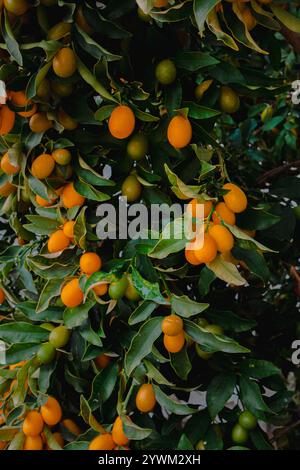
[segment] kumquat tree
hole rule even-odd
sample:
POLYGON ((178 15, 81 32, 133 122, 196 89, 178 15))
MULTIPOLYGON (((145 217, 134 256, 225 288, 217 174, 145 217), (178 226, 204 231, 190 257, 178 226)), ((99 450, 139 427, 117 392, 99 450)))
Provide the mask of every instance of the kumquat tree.
POLYGON ((300 6, 298 1, 268 0, 1 0, 0 86, 0 450, 176 450, 187 451, 300 449, 300 257, 300 180, 299 176, 300 62, 300 6), (153 208, 165 213, 155 219, 153 208))

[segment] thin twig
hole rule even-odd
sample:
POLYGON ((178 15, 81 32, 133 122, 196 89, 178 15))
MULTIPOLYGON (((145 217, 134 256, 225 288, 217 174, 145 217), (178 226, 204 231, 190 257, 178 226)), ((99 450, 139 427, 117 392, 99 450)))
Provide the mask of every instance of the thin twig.
POLYGON ((272 169, 266 172, 258 178, 257 184, 260 186, 264 185, 264 184, 270 180, 275 178, 281 174, 292 170, 293 168, 298 169, 300 168, 300 160, 296 160, 296 161, 288 163, 272 169))

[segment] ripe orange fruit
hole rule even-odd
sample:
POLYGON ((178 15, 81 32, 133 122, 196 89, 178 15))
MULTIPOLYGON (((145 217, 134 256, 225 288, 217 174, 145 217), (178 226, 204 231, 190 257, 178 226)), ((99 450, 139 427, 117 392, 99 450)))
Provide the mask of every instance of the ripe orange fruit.
POLYGON ((76 191, 73 183, 68 183, 64 188, 62 194, 62 200, 63 204, 67 209, 71 208, 75 206, 81 206, 85 203, 85 198, 76 191))
POLYGON ((192 127, 189 120, 185 117, 180 115, 176 115, 178 116, 173 117, 170 122, 168 126, 167 134, 168 140, 171 146, 175 148, 180 149, 186 147, 190 142, 192 138, 192 127))
POLYGON ((64 419, 61 423, 69 432, 77 436, 80 435, 81 431, 78 425, 73 420, 66 418, 68 419, 64 419))
POLYGON ((38 411, 34 410, 28 412, 24 420, 22 428, 23 432, 26 436, 34 437, 39 435, 42 431, 44 426, 44 422, 42 416, 38 411))
POLYGON ((73 91, 73 85, 68 83, 57 82, 55 81, 51 81, 51 88, 54 93, 60 97, 67 97, 71 95, 73 91))
POLYGON ((235 213, 239 213, 244 211, 247 207, 248 202, 245 194, 242 189, 241 189, 237 186, 234 184, 230 183, 226 183, 223 187, 223 189, 228 190, 227 194, 224 195, 223 198, 227 207, 233 212, 235 213))
POLYGON ((147 413, 153 410, 156 404, 156 399, 153 387, 151 384, 143 384, 139 389, 136 396, 136 406, 138 410, 142 412, 147 413))
POLYGON ((5 182, 0 188, 0 196, 6 197, 10 195, 12 193, 16 191, 16 187, 12 184, 9 182, 5 182))
POLYGON ((216 205, 215 210, 212 215, 212 217, 214 224, 221 224, 222 221, 230 225, 235 225, 236 219, 234 212, 231 211, 224 202, 221 202, 216 205))
POLYGON ((199 200, 195 198, 189 202, 187 206, 187 210, 191 215, 194 218, 198 217, 197 216, 197 210, 201 213, 202 209, 204 218, 208 217, 212 209, 213 205, 211 200, 199 200))
POLYGON ((4 173, 8 175, 13 175, 17 174, 20 170, 20 166, 16 165, 18 166, 13 165, 10 161, 8 152, 6 152, 3 156, 1 160, 1 168, 4 173))
POLYGON ((94 291, 96 295, 100 297, 105 295, 108 291, 108 285, 107 283, 105 284, 99 284, 93 287, 93 291, 94 291))
POLYGON ((167 6, 169 2, 169 0, 155 0, 154 5, 154 7, 159 8, 167 6))
POLYGON ((38 436, 27 436, 24 441, 23 448, 23 450, 28 451, 35 451, 42 450, 43 448, 43 443, 42 439, 40 435, 36 435, 38 436))
POLYGON ((112 430, 112 436, 113 440, 117 445, 121 446, 125 446, 128 444, 129 440, 125 434, 123 428, 123 426, 122 421, 120 416, 118 416, 115 421, 112 430))
POLYGON ((94 360, 97 366, 98 367, 102 369, 106 368, 109 364, 111 360, 110 356, 104 355, 106 354, 102 354, 98 356, 97 356, 94 360))
MULTIPOLYGON (((196 246, 192 249, 196 258, 197 258, 200 263, 208 263, 214 260, 217 254, 217 246, 215 241, 209 234, 205 233, 203 237, 203 243, 204 244, 200 245, 201 242, 197 243, 197 241, 193 244, 196 246)), ((191 245, 187 245, 187 248, 191 248, 191 245)))
POLYGON ((53 158, 50 154, 42 154, 39 156, 33 161, 31 169, 32 174, 35 178, 39 179, 43 179, 49 177, 52 172, 55 166, 55 162, 53 158))
POLYGON ((227 113, 232 114, 238 111, 238 110, 240 106, 240 101, 239 97, 236 92, 229 87, 227 86, 222 86, 220 92, 219 102, 221 110, 227 113))
POLYGON ((133 202, 139 199, 142 191, 142 186, 140 182, 138 180, 135 175, 129 175, 124 181, 122 185, 122 195, 127 198, 128 202, 133 202))
POLYGON ((15 121, 15 112, 9 109, 10 108, 6 105, 2 105, 0 108, 0 135, 5 135, 7 134, 13 129, 15 121))
POLYGON ((100 256, 95 253, 90 252, 86 252, 81 256, 80 261, 80 265, 81 271, 85 274, 92 274, 100 270, 102 265, 102 261, 100 257, 100 256))
POLYGON ((79 280, 76 278, 66 283, 61 292, 61 300, 63 304, 67 307, 71 308, 76 307, 82 303, 83 301, 84 296, 79 284, 79 280))
POLYGON ((70 163, 72 157, 70 151, 66 149, 56 149, 56 150, 52 152, 52 156, 56 163, 57 163, 60 165, 66 165, 70 163))
POLYGON ((58 109, 57 118, 60 124, 67 130, 75 130, 78 126, 78 122, 76 121, 68 114, 61 108, 59 110, 58 109))
POLYGON ((190 249, 188 244, 185 249, 185 256, 186 260, 189 264, 196 265, 200 265, 201 263, 195 255, 194 250, 190 249))
POLYGON ((60 405, 58 401, 53 397, 49 396, 47 402, 43 405, 41 407, 41 414, 43 419, 45 423, 51 426, 53 426, 57 424, 61 419, 62 415, 62 410, 60 405))
POLYGON ((172 314, 165 317, 162 322, 162 332, 167 335, 171 336, 175 336, 182 332, 183 328, 183 322, 182 318, 176 315, 172 314))
POLYGON ((37 105, 27 98, 25 91, 11 91, 10 93, 10 97, 12 101, 13 104, 17 107, 23 107, 27 108, 23 111, 17 112, 20 116, 25 117, 30 117, 34 114, 35 114, 37 109, 37 105))
POLYGON ((225 226, 221 225, 214 225, 209 228, 209 234, 214 240, 217 246, 218 251, 222 253, 222 252, 226 252, 231 250, 233 247, 234 243, 234 239, 232 234, 231 233, 225 226))
POLYGON ((48 242, 48 249, 49 253, 54 253, 62 251, 67 248, 70 244, 70 239, 64 234, 63 230, 58 230, 51 235, 50 236, 48 242))
POLYGON ((73 75, 77 68, 77 62, 76 57, 72 49, 68 47, 64 47, 57 52, 53 60, 52 66, 54 73, 58 76, 62 78, 67 78, 73 75))
POLYGON ((4 6, 7 11, 17 16, 20 16, 24 14, 29 9, 29 5, 26 0, 4 0, 4 6))
POLYGON ((68 221, 64 224, 63 229, 63 231, 66 237, 70 238, 68 239, 73 239, 74 237, 74 227, 76 223, 76 221, 68 221))
POLYGON ((135 127, 135 116, 132 110, 128 106, 124 105, 118 105, 112 112, 108 124, 109 130, 112 136, 118 139, 125 139, 131 135, 135 127))
POLYGON ((47 114, 44 112, 39 112, 30 117, 29 126, 32 132, 36 133, 40 133, 45 132, 50 129, 53 125, 52 121, 48 119, 47 114))
POLYGON ((55 203, 55 199, 53 199, 50 201, 47 200, 43 198, 38 195, 36 195, 35 198, 37 204, 43 207, 49 207, 53 205, 55 203))
POLYGON ((164 345, 167 351, 171 353, 178 353, 183 348, 185 343, 185 338, 184 333, 182 330, 178 335, 174 336, 170 336, 165 334, 163 340, 164 345))
POLYGON ((107 434, 101 434, 93 439, 90 443, 89 446, 89 450, 113 450, 115 447, 115 443, 110 433, 105 433, 107 434))

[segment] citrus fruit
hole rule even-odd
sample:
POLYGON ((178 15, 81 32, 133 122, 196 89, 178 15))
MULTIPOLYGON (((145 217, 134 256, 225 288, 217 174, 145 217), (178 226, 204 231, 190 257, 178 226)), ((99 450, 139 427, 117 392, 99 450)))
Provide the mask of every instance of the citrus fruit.
POLYGON ((76 191, 74 187, 74 183, 68 183, 64 188, 62 194, 62 201, 64 206, 68 209, 69 209, 75 206, 81 206, 83 205, 85 201, 85 197, 81 195, 76 191))
POLYGON ((78 425, 71 419, 67 418, 61 421, 61 425, 65 428, 71 433, 76 436, 80 435, 81 431, 78 425))
POLYGON ((135 116, 132 110, 128 106, 124 105, 120 105, 113 109, 110 117, 108 122, 109 130, 112 136, 118 139, 124 139, 130 136, 134 130, 135 126, 135 116))
POLYGON ((66 221, 63 227, 63 232, 67 238, 72 239, 74 238, 74 227, 76 223, 76 221, 66 221))
POLYGON ((148 151, 148 140, 144 133, 137 133, 131 137, 127 145, 127 154, 132 160, 136 160, 136 161, 140 160, 144 158, 148 151))
POLYGON ((86 252, 81 256, 80 261, 80 267, 82 272, 86 274, 92 274, 101 269, 102 263, 100 256, 95 253, 90 252, 86 252))
POLYGON ((158 82, 164 85, 168 85, 174 82, 176 78, 177 72, 176 67, 173 61, 169 59, 165 59, 163 60, 157 64, 155 72, 156 80, 157 78, 158 82))
POLYGON ((31 169, 32 174, 35 178, 39 179, 43 179, 47 178, 51 174, 54 169, 55 165, 55 162, 52 156, 48 154, 42 154, 39 156, 33 161, 31 169))
POLYGON ((240 101, 239 97, 236 92, 229 87, 227 86, 222 86, 220 92, 219 102, 221 110, 229 114, 233 114, 233 113, 237 112, 240 106, 240 101))
POLYGON ((192 138, 192 127, 189 120, 185 117, 180 115, 176 115, 178 116, 173 117, 170 122, 168 126, 167 133, 167 137, 170 145, 177 149, 185 148, 190 142, 192 138))
POLYGON ((231 211, 224 202, 219 202, 216 206, 214 212, 213 211, 212 217, 214 224, 220 224, 224 222, 230 225, 235 225, 236 219, 234 212, 231 211))
POLYGON ((44 426, 44 422, 42 416, 38 411, 34 410, 28 412, 25 418, 22 426, 22 430, 26 437, 27 436, 34 437, 39 435, 42 431, 44 426))
POLYGON ((139 199, 141 195, 142 190, 142 186, 138 180, 135 175, 129 175, 124 181, 122 185, 122 196, 126 197, 128 201, 129 202, 133 202, 139 199))
POLYGON ((232 430, 231 436, 234 443, 239 444, 244 444, 248 439, 248 432, 239 424, 235 424, 235 425, 232 430))
POLYGON ((26 0, 3 0, 5 9, 10 13, 12 13, 17 16, 20 16, 24 14, 29 9, 29 5, 26 0))
POLYGON ((41 206, 44 207, 49 207, 51 206, 55 203, 55 199, 49 200, 43 198, 38 195, 36 195, 35 198, 36 203, 41 206))
POLYGON ((217 246, 217 250, 222 253, 225 252, 231 251, 233 247, 234 243, 234 239, 232 234, 231 233, 225 226, 221 225, 214 225, 209 228, 209 234, 214 240, 217 246))
POLYGON ((127 299, 131 301, 136 301, 140 299, 140 297, 139 293, 135 287, 133 283, 132 278, 129 274, 127 277, 128 285, 124 294, 127 299))
POLYGON ((184 333, 182 330, 179 334, 172 336, 166 335, 165 333, 163 340, 164 345, 167 351, 171 353, 177 353, 183 348, 185 343, 185 338, 184 333))
POLYGON ((70 331, 66 326, 62 325, 60 325, 52 330, 49 336, 49 341, 56 349, 64 347, 68 342, 70 337, 70 331))
POLYGON ((137 409, 142 412, 147 413, 153 410, 155 406, 156 402, 156 400, 154 390, 152 385, 150 384, 143 384, 139 389, 136 396, 136 401, 135 399, 137 409))
POLYGON ((32 132, 37 133, 41 133, 45 132, 50 129, 53 125, 53 122, 49 119, 48 118, 46 113, 44 112, 39 112, 30 117, 29 126, 32 132))
POLYGON ((60 229, 50 235, 48 242, 48 249, 49 253, 54 253, 62 251, 67 248, 70 244, 70 239, 64 234, 63 230, 60 229))
POLYGON ((234 184, 230 183, 226 183, 223 187, 223 189, 227 190, 227 192, 223 197, 224 201, 226 205, 232 212, 237 213, 243 212, 247 207, 248 202, 245 194, 239 187, 234 184))
POLYGON ((43 448, 43 442, 41 437, 38 435, 36 436, 27 436, 24 441, 23 448, 23 450, 28 451, 35 451, 42 450, 43 448))
POLYGON ((120 416, 118 416, 115 421, 113 425, 112 432, 112 436, 113 440, 117 445, 121 446, 125 446, 128 444, 129 440, 125 434, 123 428, 123 424, 120 416))
POLYGON ((7 105, 4 105, 0 106, 0 135, 2 136, 8 134, 13 129, 15 122, 15 112, 13 112, 7 105))
POLYGON ((191 216, 195 218, 198 216, 202 217, 202 210, 203 212, 203 217, 206 218, 208 217, 212 209, 213 205, 211 200, 206 200, 194 198, 188 203, 187 208, 187 212, 189 212, 191 216))
POLYGON ((3 156, 1 160, 1 168, 4 173, 8 175, 13 175, 17 174, 20 170, 20 166, 12 164, 10 161, 9 154, 7 151, 3 156))
POLYGON ((111 298, 112 299, 117 300, 124 296, 125 293, 128 286, 128 280, 126 276, 123 276, 122 278, 116 281, 111 282, 108 291, 108 293, 111 298))
POLYGON ((111 360, 110 356, 104 355, 106 354, 102 354, 98 356, 94 359, 94 360, 98 368, 102 369, 106 368, 109 364, 111 360))
POLYGON ((101 434, 97 436, 90 442, 89 446, 89 450, 113 450, 115 447, 115 443, 113 439, 111 434, 107 433, 108 434, 101 434))
POLYGON ((46 424, 52 426, 56 425, 61 419, 62 415, 62 410, 60 405, 58 401, 53 397, 49 396, 47 402, 43 405, 41 407, 40 411, 43 419, 46 424))
POLYGON ((38 350, 37 354, 37 358, 40 364, 48 364, 52 362, 55 358, 56 354, 56 350, 53 345, 49 342, 47 342, 42 344, 38 350))
POLYGON ((102 283, 97 285, 96 284, 93 288, 93 292, 94 291, 96 295, 100 297, 105 295, 108 291, 108 284, 106 283, 102 283))
POLYGON ((68 47, 64 47, 58 51, 54 57, 52 65, 54 73, 59 77, 63 78, 67 78, 73 75, 77 68, 77 62, 76 57, 72 49, 68 47))
POLYGON ((203 236, 203 243, 200 239, 198 243, 197 239, 192 245, 188 244, 186 249, 192 248, 194 254, 196 259, 201 263, 208 263, 214 260, 217 254, 217 246, 215 240, 209 235, 211 234, 204 233, 203 236), (192 246, 195 245, 195 247, 192 246))
POLYGON ((71 308, 76 307, 82 303, 83 301, 84 296, 79 284, 79 280, 76 278, 65 284, 66 285, 62 288, 61 295, 61 300, 63 304, 67 307, 71 308))
POLYGON ((70 163, 72 157, 70 151, 66 149, 57 149, 52 152, 52 156, 56 163, 57 163, 60 165, 66 165, 70 163))
POLYGON ((245 410, 240 414, 238 422, 242 427, 248 431, 255 429, 257 425, 257 420, 255 416, 249 411, 245 410))
POLYGON ((60 108, 57 113, 57 118, 59 122, 64 128, 65 129, 70 131, 75 130, 78 126, 78 122, 76 121, 67 113, 61 108, 60 108))
POLYGON ((162 332, 167 335, 170 336, 175 336, 181 333, 183 329, 183 322, 182 318, 176 315, 172 314, 165 317, 162 322, 162 332))

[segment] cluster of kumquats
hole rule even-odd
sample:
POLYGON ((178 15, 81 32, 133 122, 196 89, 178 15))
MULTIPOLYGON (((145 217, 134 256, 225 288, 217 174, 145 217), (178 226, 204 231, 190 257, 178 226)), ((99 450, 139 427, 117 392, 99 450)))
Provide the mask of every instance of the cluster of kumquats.
MULTIPOLYGON (((197 208, 202 206, 204 220, 200 227, 203 232, 203 240, 201 237, 197 242, 197 238, 192 242, 187 244, 185 251, 186 260, 193 265, 198 265, 212 262, 216 257, 219 252, 224 260, 236 264, 237 262, 231 252, 234 246, 234 237, 226 224, 232 226, 236 225, 236 215, 246 210, 248 202, 244 191, 233 183, 226 183, 223 187, 223 201, 217 202, 214 206, 214 200, 208 199, 209 200, 193 199, 188 203, 187 210, 195 220, 197 217, 197 208)), ((255 236, 254 232, 248 231, 246 235, 255 236)))

